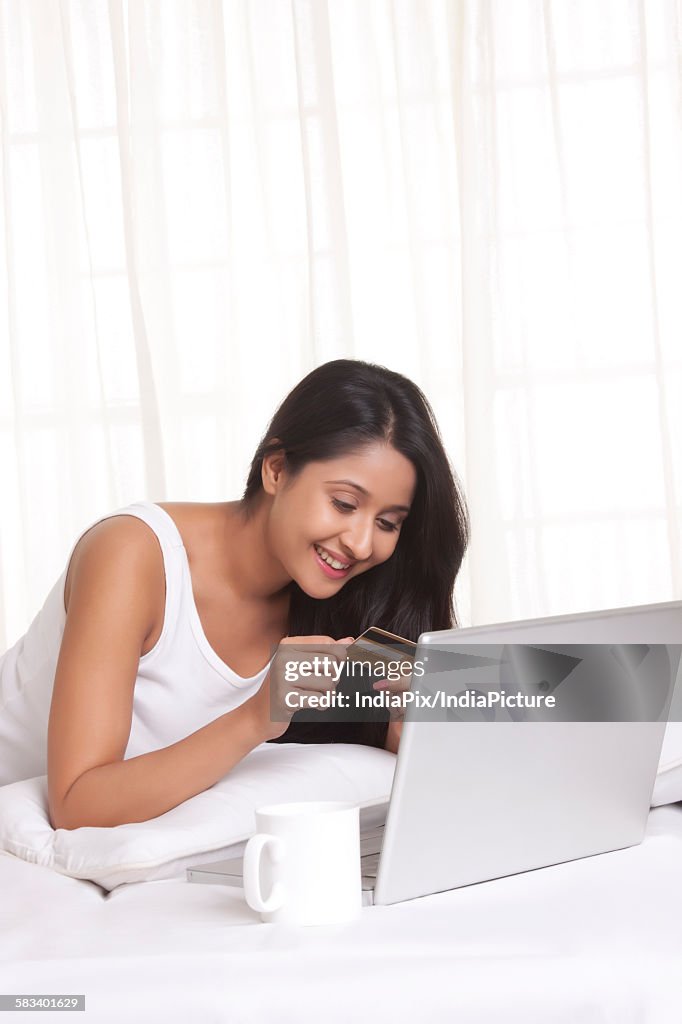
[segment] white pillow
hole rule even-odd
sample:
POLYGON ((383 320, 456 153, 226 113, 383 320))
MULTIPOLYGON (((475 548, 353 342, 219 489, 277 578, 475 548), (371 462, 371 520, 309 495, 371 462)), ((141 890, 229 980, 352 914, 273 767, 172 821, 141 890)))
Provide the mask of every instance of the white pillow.
POLYGON ((682 722, 672 722, 667 723, 656 780, 651 801, 651 806, 659 806, 664 804, 682 801, 682 722))
POLYGON ((0 787, 0 850, 76 878, 91 880, 108 890, 125 883, 184 876, 188 866, 239 855, 255 829, 255 809, 269 803, 308 800, 340 800, 359 804, 363 828, 384 822, 397 757, 388 751, 372 747, 348 744, 263 744, 253 750, 214 786, 150 821, 110 827, 82 827, 74 830, 54 829, 49 824, 46 775, 0 787))

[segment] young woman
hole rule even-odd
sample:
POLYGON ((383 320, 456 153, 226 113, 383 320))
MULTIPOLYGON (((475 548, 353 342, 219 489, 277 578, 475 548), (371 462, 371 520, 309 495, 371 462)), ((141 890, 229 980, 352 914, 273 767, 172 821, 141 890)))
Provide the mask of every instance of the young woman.
MULTIPOLYGON (((403 376, 374 364, 338 359, 314 370, 296 386, 277 410, 254 456, 242 500, 216 504, 139 502, 114 512, 89 527, 76 543, 63 574, 25 636, 0 661, 0 692, 15 694, 2 713, 15 714, 14 728, 0 735, 17 779, 44 773, 45 755, 52 827, 111 826, 154 818, 219 781, 253 748, 268 740, 289 742, 342 740, 398 748, 400 724, 383 721, 337 723, 321 712, 286 711, 282 655, 289 651, 308 656, 318 650, 343 658, 348 644, 371 625, 415 640, 422 631, 454 625, 453 587, 468 541, 468 517, 464 499, 445 454, 431 408, 419 388, 403 376), (34 737, 37 707, 50 717, 42 742, 20 745, 21 722, 34 737)), ((301 693, 329 689, 329 680, 311 679, 296 683, 301 693)))

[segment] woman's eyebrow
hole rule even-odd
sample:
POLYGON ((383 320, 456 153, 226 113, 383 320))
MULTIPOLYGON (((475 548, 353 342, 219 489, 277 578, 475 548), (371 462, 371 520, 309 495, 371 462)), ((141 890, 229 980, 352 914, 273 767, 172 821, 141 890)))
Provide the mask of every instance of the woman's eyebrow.
MULTIPOLYGON (((364 495, 368 497, 370 496, 368 491, 360 485, 348 479, 343 479, 339 480, 329 480, 324 482, 326 483, 345 484, 356 489, 364 495)), ((408 506, 400 505, 395 504, 387 507, 385 511, 400 511, 409 512, 410 510, 408 506)))

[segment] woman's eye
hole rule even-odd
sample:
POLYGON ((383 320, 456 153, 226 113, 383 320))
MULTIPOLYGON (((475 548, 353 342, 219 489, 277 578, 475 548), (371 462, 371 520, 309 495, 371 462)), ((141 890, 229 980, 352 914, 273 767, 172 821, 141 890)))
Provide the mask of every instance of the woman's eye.
POLYGON ((353 511, 355 510, 355 506, 343 502, 337 499, 332 499, 332 503, 335 507, 341 511, 346 512, 353 511))
POLYGON ((381 528, 387 532, 397 531, 398 527, 398 524, 392 523, 388 521, 384 520, 380 520, 381 528))

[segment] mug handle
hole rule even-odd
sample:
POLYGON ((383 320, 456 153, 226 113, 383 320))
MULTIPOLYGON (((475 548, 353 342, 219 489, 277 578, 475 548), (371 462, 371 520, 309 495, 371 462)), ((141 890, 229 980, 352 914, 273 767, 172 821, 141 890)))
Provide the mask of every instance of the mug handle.
POLYGON ((283 859, 285 849, 285 845, 279 837, 268 834, 256 834, 249 839, 244 852, 243 865, 243 887, 246 901, 251 908, 260 913, 269 913, 280 909, 284 902, 285 888, 281 881, 274 882, 270 896, 267 900, 263 899, 260 886, 260 862, 263 850, 270 844, 270 856, 272 861, 276 863, 283 859))

